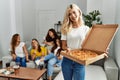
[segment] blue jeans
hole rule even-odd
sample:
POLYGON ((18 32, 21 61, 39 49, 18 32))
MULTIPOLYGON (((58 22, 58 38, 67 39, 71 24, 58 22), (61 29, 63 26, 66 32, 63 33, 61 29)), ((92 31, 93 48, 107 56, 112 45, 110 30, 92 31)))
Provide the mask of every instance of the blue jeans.
POLYGON ((17 56, 15 61, 16 63, 20 63, 20 66, 25 67, 26 67, 26 58, 24 57, 19 57, 17 56))
POLYGON ((44 61, 46 61, 50 59, 55 57, 54 53, 50 53, 44 57, 44 61))
POLYGON ((64 78, 64 80, 73 80, 71 79, 76 80, 84 80, 85 74, 85 69, 84 65, 82 65, 73 61, 69 59, 64 57, 63 59, 62 66, 62 70, 64 78))
POLYGON ((48 55, 44 57, 44 61, 49 60, 48 63, 48 68, 47 72, 48 76, 52 76, 54 68, 54 64, 56 64, 59 68, 61 66, 62 60, 58 60, 57 56, 56 56, 52 53, 48 54, 48 55))

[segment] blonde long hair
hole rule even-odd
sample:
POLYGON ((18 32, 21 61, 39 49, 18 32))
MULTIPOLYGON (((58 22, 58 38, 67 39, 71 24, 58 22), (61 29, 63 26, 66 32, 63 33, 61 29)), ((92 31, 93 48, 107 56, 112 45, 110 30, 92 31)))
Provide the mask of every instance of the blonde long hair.
POLYGON ((63 21, 61 28, 62 35, 63 34, 67 34, 70 30, 72 27, 72 22, 70 21, 69 14, 69 10, 73 9, 77 9, 78 10, 80 14, 78 22, 80 26, 85 24, 84 23, 84 22, 82 18, 82 12, 79 7, 75 4, 72 4, 68 6, 65 13, 63 21))

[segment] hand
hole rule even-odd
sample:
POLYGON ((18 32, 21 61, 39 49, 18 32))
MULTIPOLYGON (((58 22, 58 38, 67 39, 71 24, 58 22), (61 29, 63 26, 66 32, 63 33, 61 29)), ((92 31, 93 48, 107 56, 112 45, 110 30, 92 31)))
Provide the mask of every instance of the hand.
POLYGON ((28 62, 31 60, 27 59, 25 60, 28 62))
POLYGON ((57 60, 62 60, 63 57, 61 55, 57 57, 59 59, 57 60))
POLYGON ((44 57, 41 57, 40 61, 43 62, 44 61, 44 57))
POLYGON ((43 43, 46 44, 48 43, 44 40, 43 43))
POLYGON ((33 54, 36 55, 36 51, 35 50, 33 54))
POLYGON ((12 56, 13 60, 16 60, 16 56, 17 57, 14 53, 12 56))
POLYGON ((57 67, 56 63, 55 65, 54 63, 54 67, 57 67))
POLYGON ((104 54, 105 58, 108 58, 108 56, 105 52, 104 54))
POLYGON ((68 53, 72 50, 70 48, 67 48, 66 52, 68 53))
POLYGON ((109 48, 106 49, 106 54, 110 53, 109 52, 109 48))

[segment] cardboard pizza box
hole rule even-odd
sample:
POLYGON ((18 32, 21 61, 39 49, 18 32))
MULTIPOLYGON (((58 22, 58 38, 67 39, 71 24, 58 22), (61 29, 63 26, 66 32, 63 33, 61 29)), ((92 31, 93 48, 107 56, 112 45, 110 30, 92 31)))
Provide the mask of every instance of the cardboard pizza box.
MULTIPOLYGON (((73 50, 70 52, 62 51, 61 53, 63 56, 68 58, 74 61, 84 65, 88 65, 99 60, 104 58, 107 54, 109 52, 107 52, 109 48, 110 44, 112 41, 114 37, 116 32, 117 32, 118 26, 117 24, 107 24, 105 25, 93 25, 92 29, 90 31, 86 37, 86 38, 83 43, 82 48, 80 49, 73 50), (98 55, 94 57, 88 59, 82 60, 78 58, 76 58, 76 56, 71 55, 71 52, 77 51, 75 50, 79 50, 82 51, 82 50, 94 52, 98 55)), ((84 56, 87 54, 86 52, 84 56)))

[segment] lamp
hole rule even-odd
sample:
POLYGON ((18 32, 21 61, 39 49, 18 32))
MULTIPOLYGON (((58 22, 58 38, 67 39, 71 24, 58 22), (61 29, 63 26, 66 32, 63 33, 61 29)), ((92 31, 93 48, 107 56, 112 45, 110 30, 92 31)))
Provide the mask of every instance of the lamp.
POLYGON ((61 34, 61 29, 60 31, 61 27, 61 21, 58 21, 58 23, 54 24, 54 28, 58 35, 59 37, 61 34))

